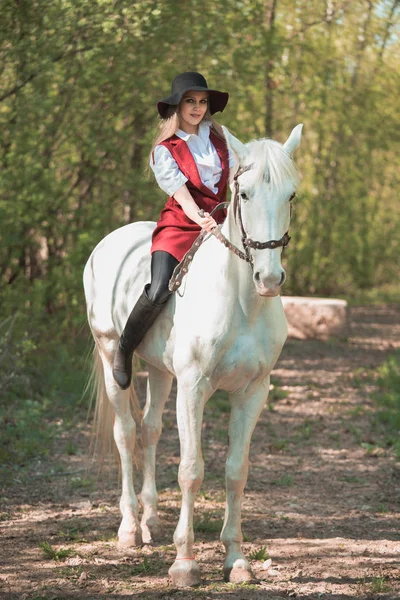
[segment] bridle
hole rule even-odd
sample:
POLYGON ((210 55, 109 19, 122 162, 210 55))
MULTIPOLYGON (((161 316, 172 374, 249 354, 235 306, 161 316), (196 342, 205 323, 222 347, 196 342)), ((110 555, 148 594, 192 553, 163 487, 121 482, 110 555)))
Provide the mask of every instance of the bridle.
MULTIPOLYGON (((239 168, 233 177, 234 183, 234 189, 233 208, 235 219, 238 218, 242 236, 241 239, 245 252, 246 256, 245 260, 253 267, 253 260, 250 252, 250 248, 259 250, 268 249, 274 249, 280 247, 286 248, 291 238, 288 233, 288 231, 278 240, 271 240, 264 242, 255 241, 248 237, 243 224, 239 194, 239 183, 238 178, 244 173, 251 169, 253 165, 247 165, 249 166, 239 168)), ((290 215, 291 217, 292 206, 291 202, 293 195, 290 201, 290 215)))
MULTIPOLYGON (((211 232, 222 244, 240 258, 250 264, 253 271, 254 266, 253 259, 250 253, 250 248, 259 250, 266 249, 274 249, 279 247, 286 248, 291 238, 287 232, 278 240, 271 240, 264 242, 255 241, 248 237, 245 230, 242 217, 239 193, 239 183, 238 178, 244 173, 251 169, 253 165, 251 164, 244 167, 239 167, 233 178, 234 184, 234 194, 232 202, 235 220, 238 218, 241 232, 241 239, 243 246, 244 252, 231 243, 224 235, 219 227, 214 228, 211 232)), ((182 260, 175 268, 169 283, 169 290, 172 292, 177 291, 182 282, 183 277, 187 272, 195 254, 202 243, 208 232, 206 230, 202 230, 190 249, 185 255, 182 260)), ((228 202, 221 202, 211 211, 210 216, 219 210, 227 208, 232 203, 228 202)), ((290 200, 290 217, 292 212, 292 200, 295 195, 294 193, 290 200)), ((199 211, 200 216, 204 216, 204 210, 199 211)))

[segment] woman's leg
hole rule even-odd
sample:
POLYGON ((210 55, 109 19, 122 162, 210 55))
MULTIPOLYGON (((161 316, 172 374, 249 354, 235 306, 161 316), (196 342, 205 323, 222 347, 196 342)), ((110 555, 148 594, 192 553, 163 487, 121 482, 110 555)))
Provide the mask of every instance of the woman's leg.
POLYGON ((120 338, 118 347, 114 357, 113 374, 115 380, 121 389, 127 389, 131 381, 133 352, 142 340, 147 332, 155 321, 169 297, 168 284, 174 269, 178 262, 169 252, 157 251, 152 254, 151 265, 151 283, 146 285, 140 297, 131 312, 120 338))
POLYGON ((164 304, 168 299, 171 293, 168 288, 169 281, 175 268, 179 261, 173 256, 167 252, 163 251, 156 251, 152 254, 151 261, 151 281, 150 285, 147 289, 147 294, 150 300, 156 304, 164 304))

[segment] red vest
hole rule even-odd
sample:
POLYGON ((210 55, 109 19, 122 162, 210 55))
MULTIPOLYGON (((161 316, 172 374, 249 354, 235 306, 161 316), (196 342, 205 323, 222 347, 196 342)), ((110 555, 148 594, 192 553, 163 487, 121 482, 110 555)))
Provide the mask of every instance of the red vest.
MULTIPOLYGON (((216 195, 202 183, 195 161, 185 141, 175 135, 160 144, 168 149, 177 163, 179 168, 188 179, 186 183, 188 189, 199 208, 209 212, 219 203, 226 200, 227 185, 229 172, 229 157, 226 142, 217 136, 210 129, 210 139, 214 146, 221 161, 222 171, 216 195)), ((187 217, 180 205, 173 197, 170 197, 161 213, 152 237, 151 253, 157 250, 167 251, 180 261, 191 246, 202 229, 197 224, 187 217)), ((226 216, 226 210, 218 210, 214 217, 217 223, 222 223, 226 216)))

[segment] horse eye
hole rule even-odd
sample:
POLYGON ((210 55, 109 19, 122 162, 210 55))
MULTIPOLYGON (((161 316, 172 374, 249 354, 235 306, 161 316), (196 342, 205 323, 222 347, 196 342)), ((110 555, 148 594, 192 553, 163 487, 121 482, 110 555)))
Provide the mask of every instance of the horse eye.
POLYGON ((289 202, 292 202, 296 196, 296 192, 294 192, 289 199, 289 202))
POLYGON ((247 194, 245 192, 241 192, 241 194, 240 195, 243 200, 247 200, 248 198, 247 194))

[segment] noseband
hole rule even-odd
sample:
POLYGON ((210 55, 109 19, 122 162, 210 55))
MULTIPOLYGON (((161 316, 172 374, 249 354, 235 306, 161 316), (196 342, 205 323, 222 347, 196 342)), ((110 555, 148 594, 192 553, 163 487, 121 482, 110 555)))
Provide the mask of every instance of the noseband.
MULTIPOLYGON (((244 252, 239 249, 226 238, 219 227, 214 228, 211 232, 221 243, 241 259, 249 263, 252 269, 254 268, 253 258, 250 253, 250 248, 259 250, 266 249, 274 249, 280 247, 286 248, 291 238, 287 231, 280 240, 270 240, 266 242, 255 241, 248 237, 244 228, 241 211, 241 205, 239 195, 239 185, 238 178, 244 173, 252 168, 252 164, 249 165, 238 169, 233 178, 234 182, 234 187, 233 208, 235 220, 238 218, 242 236, 241 239, 243 246, 244 252)), ((195 254, 207 235, 207 230, 202 230, 200 234, 182 260, 175 268, 169 283, 169 290, 172 292, 177 291, 182 282, 184 276, 187 272, 195 254)), ((210 213, 211 216, 219 210, 227 208, 231 203, 229 202, 220 202, 210 213)), ((200 209, 199 215, 204 217, 204 210, 200 209)), ((291 203, 290 205, 290 215, 291 213, 291 203)))

